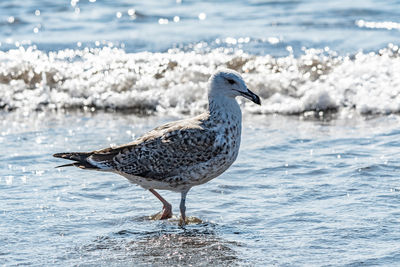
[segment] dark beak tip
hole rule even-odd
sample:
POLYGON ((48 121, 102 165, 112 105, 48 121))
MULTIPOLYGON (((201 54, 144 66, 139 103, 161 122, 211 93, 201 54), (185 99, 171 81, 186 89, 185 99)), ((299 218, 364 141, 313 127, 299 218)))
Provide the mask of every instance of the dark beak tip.
POLYGON ((251 90, 247 89, 247 93, 243 93, 242 91, 242 95, 253 102, 254 103, 260 105, 261 105, 261 101, 259 96, 252 92, 251 90))

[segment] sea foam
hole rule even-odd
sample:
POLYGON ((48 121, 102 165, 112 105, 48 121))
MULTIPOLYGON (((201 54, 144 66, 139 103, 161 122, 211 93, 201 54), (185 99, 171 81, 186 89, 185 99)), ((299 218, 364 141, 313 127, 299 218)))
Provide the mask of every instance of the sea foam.
POLYGON ((19 110, 28 111, 77 109, 94 110, 99 109, 141 113, 196 114, 204 110, 207 104, 206 92, 207 80, 214 71, 221 67, 228 67, 241 72, 250 89, 259 94, 262 100, 262 107, 243 100, 239 100, 247 112, 258 113, 302 114, 306 112, 343 111, 350 111, 362 114, 384 114, 400 112, 400 61, 398 45, 390 45, 376 53, 361 53, 351 56, 339 56, 327 48, 323 50, 313 49, 305 50, 301 56, 295 57, 291 54, 285 57, 275 57, 268 55, 251 55, 239 50, 234 52, 218 49, 202 53, 173 50, 163 53, 126 53, 123 49, 106 47, 75 50, 70 49, 46 53, 31 47, 15 49, 0 52, 0 107, 4 110, 19 110))

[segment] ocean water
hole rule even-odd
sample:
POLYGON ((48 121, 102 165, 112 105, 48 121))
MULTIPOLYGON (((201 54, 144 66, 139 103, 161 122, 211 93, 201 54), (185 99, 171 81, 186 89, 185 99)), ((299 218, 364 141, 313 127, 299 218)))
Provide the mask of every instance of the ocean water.
MULTIPOLYGON (((398 174, 400 165, 400 58, 399 53, 400 1, 305 1, 99 1, 5 1, 0 5, 0 265, 67 266, 136 266, 141 265, 252 266, 394 266, 400 263, 400 183, 398 174), (250 89, 261 96, 262 107, 240 99, 243 113, 243 129, 241 151, 237 160, 226 173, 204 185, 192 188, 187 198, 187 215, 198 218, 184 228, 179 227, 177 217, 167 221, 159 221, 148 218, 162 209, 159 201, 143 189, 127 182, 123 177, 73 168, 55 169, 62 161, 51 156, 55 152, 92 150, 128 142, 160 124, 201 113, 207 105, 205 92, 209 76, 219 67, 228 67, 241 72, 250 89)), ((174 214, 178 215, 179 194, 161 191, 162 195, 172 203, 174 214)))

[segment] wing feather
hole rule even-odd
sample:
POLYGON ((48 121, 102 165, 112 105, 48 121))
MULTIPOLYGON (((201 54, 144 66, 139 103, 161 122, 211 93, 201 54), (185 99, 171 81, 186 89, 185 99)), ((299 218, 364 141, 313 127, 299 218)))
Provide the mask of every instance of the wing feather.
POLYGON ((215 133, 199 128, 191 128, 189 129, 178 129, 170 131, 159 137, 133 146, 125 153, 119 153, 114 160, 119 163, 115 167, 118 171, 147 178, 161 179, 179 174, 184 169, 190 167, 205 161, 209 160, 208 154, 213 150, 215 138, 215 133))
POLYGON ((87 159, 90 163, 103 169, 109 169, 128 174, 154 179, 161 179, 179 174, 183 170, 210 159, 212 154, 216 152, 215 141, 216 143, 216 132, 207 128, 202 125, 204 118, 208 114, 203 114, 196 118, 169 123, 156 128, 138 139, 128 144, 113 148, 109 148, 93 152, 93 154, 87 159))

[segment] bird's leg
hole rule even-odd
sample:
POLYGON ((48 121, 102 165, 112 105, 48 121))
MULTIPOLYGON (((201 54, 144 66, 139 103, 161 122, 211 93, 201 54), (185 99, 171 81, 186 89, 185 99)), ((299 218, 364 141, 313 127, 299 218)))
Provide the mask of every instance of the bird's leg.
POLYGON ((172 216, 172 205, 168 202, 159 194, 153 189, 149 189, 149 191, 155 195, 163 204, 163 212, 161 216, 160 220, 167 219, 171 218, 172 216))
POLYGON ((186 196, 189 190, 188 190, 181 192, 181 197, 180 208, 181 216, 180 225, 183 226, 186 224, 186 215, 185 217, 186 205, 185 207, 186 196))

